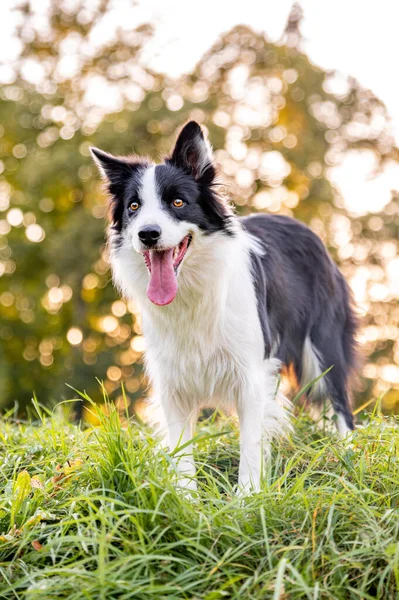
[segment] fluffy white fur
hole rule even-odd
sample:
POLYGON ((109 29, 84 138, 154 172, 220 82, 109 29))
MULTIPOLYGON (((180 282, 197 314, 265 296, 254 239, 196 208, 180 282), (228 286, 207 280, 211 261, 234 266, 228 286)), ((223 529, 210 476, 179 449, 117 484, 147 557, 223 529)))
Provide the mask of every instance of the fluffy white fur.
POLYGON ((240 421, 241 451, 239 474, 239 491, 259 490, 262 470, 262 456, 268 452, 270 439, 281 431, 288 422, 285 409, 275 400, 279 363, 276 359, 264 360, 264 343, 258 315, 250 261, 250 250, 260 252, 260 248, 237 223, 237 234, 233 238, 217 232, 208 237, 187 222, 176 222, 163 211, 157 193, 152 167, 144 175, 141 193, 142 208, 140 216, 123 232, 123 243, 118 247, 111 243, 111 259, 114 281, 123 294, 140 302, 147 348, 145 362, 155 395, 163 407, 171 450, 186 444, 177 463, 181 486, 196 490, 195 470, 190 443, 200 407, 220 407, 237 412, 240 421), (160 307, 151 303, 146 294, 149 277, 143 258, 137 232, 145 223, 160 223, 162 230, 162 246, 174 246, 190 232, 194 237, 178 273, 179 290, 172 304, 160 307))

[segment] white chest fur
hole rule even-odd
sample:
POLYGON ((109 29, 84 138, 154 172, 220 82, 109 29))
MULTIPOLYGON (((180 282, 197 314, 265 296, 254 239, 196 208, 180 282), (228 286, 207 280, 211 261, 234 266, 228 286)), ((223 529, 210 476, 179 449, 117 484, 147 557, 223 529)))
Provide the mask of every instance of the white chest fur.
POLYGON ((181 274, 180 292, 172 304, 165 307, 156 307, 147 302, 143 302, 143 327, 147 343, 146 366, 158 395, 173 395, 177 403, 187 406, 221 406, 232 408, 251 384, 255 369, 259 368, 263 360, 263 343, 251 273, 249 251, 243 234, 243 240, 238 241, 224 240, 207 248, 206 259, 202 252, 201 266, 186 264, 181 274))
POLYGON ((259 368, 263 360, 263 342, 251 272, 250 250, 253 245, 251 240, 243 231, 239 231, 234 239, 219 235, 195 239, 179 276, 179 291, 174 301, 168 306, 160 307, 153 305, 148 299, 145 292, 148 281, 148 275, 142 257, 133 251, 130 244, 126 243, 118 251, 111 254, 115 282, 126 296, 140 299, 142 309, 144 334, 146 339, 146 367, 158 395, 174 394, 179 402, 212 405, 218 404, 231 405, 250 383, 254 370, 259 368))

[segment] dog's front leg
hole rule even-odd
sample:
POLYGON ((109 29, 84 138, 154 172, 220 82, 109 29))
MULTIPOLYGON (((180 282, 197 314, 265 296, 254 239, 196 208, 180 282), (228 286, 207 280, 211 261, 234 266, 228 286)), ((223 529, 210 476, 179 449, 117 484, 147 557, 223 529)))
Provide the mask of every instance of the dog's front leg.
POLYGON ((262 438, 263 422, 263 404, 260 395, 257 397, 251 397, 243 398, 237 407, 240 427, 240 459, 239 470, 238 495, 245 495, 252 492, 258 492, 260 488, 263 458, 262 438))
POLYGON ((172 399, 163 402, 163 408, 166 420, 168 435, 169 450, 174 453, 174 460, 178 473, 178 483, 179 487, 189 490, 196 491, 197 487, 195 476, 196 471, 193 456, 193 447, 191 442, 193 435, 193 431, 195 420, 195 415, 184 409, 177 406, 175 401, 172 399))

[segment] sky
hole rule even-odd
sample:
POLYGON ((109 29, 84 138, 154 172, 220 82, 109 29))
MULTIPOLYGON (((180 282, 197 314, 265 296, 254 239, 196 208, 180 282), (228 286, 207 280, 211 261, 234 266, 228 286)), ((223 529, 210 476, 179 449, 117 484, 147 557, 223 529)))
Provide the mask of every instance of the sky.
MULTIPOLYGON (((302 31, 305 51, 313 63, 325 69, 337 70, 345 75, 354 76, 364 86, 370 89, 385 103, 392 120, 392 130, 399 144, 399 82, 397 78, 397 57, 396 40, 399 17, 399 0, 342 0, 301 0, 304 16, 302 31)), ((194 3, 180 0, 146 0, 141 6, 144 18, 156 23, 156 32, 152 47, 148 48, 148 60, 154 68, 176 76, 191 69, 221 33, 238 24, 246 24, 258 31, 264 31, 271 40, 278 40, 282 35, 292 4, 292 0, 246 0, 242 3, 229 0, 200 0, 197 10, 194 3)), ((395 165, 388 165, 380 176, 373 177, 376 165, 371 153, 351 152, 341 166, 330 171, 330 177, 341 193, 349 210, 358 213, 381 210, 389 201, 392 189, 399 189, 399 168, 395 165)))
MULTIPOLYGON (((330 0, 302 0, 300 3, 304 11, 302 30, 305 40, 304 49, 314 63, 326 69, 336 69, 341 72, 355 77, 384 101, 393 119, 399 144, 399 84, 396 78, 397 68, 397 47, 396 43, 399 18, 399 2, 394 0, 330 0)), ((292 5, 292 0, 246 0, 242 3, 229 0, 201 0, 196 10, 194 3, 181 0, 146 0, 138 4, 144 20, 156 23, 156 33, 152 50, 152 66, 175 76, 190 70, 221 33, 240 23, 249 25, 259 31, 264 31, 271 40, 278 40, 282 34, 292 5)), ((116 0, 114 3, 119 13, 126 1, 116 0)))
MULTIPOLYGON (((393 132, 399 144, 399 84, 397 76, 397 47, 396 40, 399 17, 399 0, 322 0, 302 0, 300 3, 304 11, 302 30, 305 50, 312 62, 325 69, 332 69, 357 78, 362 85, 372 90, 385 104, 391 117, 393 132)), ((240 3, 229 0, 201 0, 197 2, 182 0, 112 0, 113 11, 98 31, 98 42, 106 37, 116 25, 129 23, 133 29, 139 22, 151 22, 155 27, 155 35, 144 56, 151 67, 175 77, 190 70, 221 34, 238 24, 245 24, 265 33, 272 40, 278 40, 282 34, 293 0, 246 0, 240 3)), ((388 164, 384 173, 371 178, 375 166, 370 154, 350 153, 342 165, 331 172, 331 178, 343 195, 347 208, 354 212, 379 211, 390 199, 390 189, 399 189, 399 167, 388 164)), ((0 61, 9 58, 19 45, 12 40, 13 20, 10 8, 16 0, 2 0, 0 4, 0 61)), ((49 0, 33 0, 33 4, 44 10, 49 0)), ((75 0, 68 0, 68 4, 73 6, 75 0)))

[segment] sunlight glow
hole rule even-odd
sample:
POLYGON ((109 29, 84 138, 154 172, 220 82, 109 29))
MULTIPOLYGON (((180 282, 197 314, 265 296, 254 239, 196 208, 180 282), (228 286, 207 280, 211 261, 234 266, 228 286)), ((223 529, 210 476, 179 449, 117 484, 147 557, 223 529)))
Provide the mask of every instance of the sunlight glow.
POLYGON ((75 346, 80 345, 83 339, 83 334, 81 330, 79 328, 73 327, 68 330, 67 335, 67 339, 70 344, 75 346))

